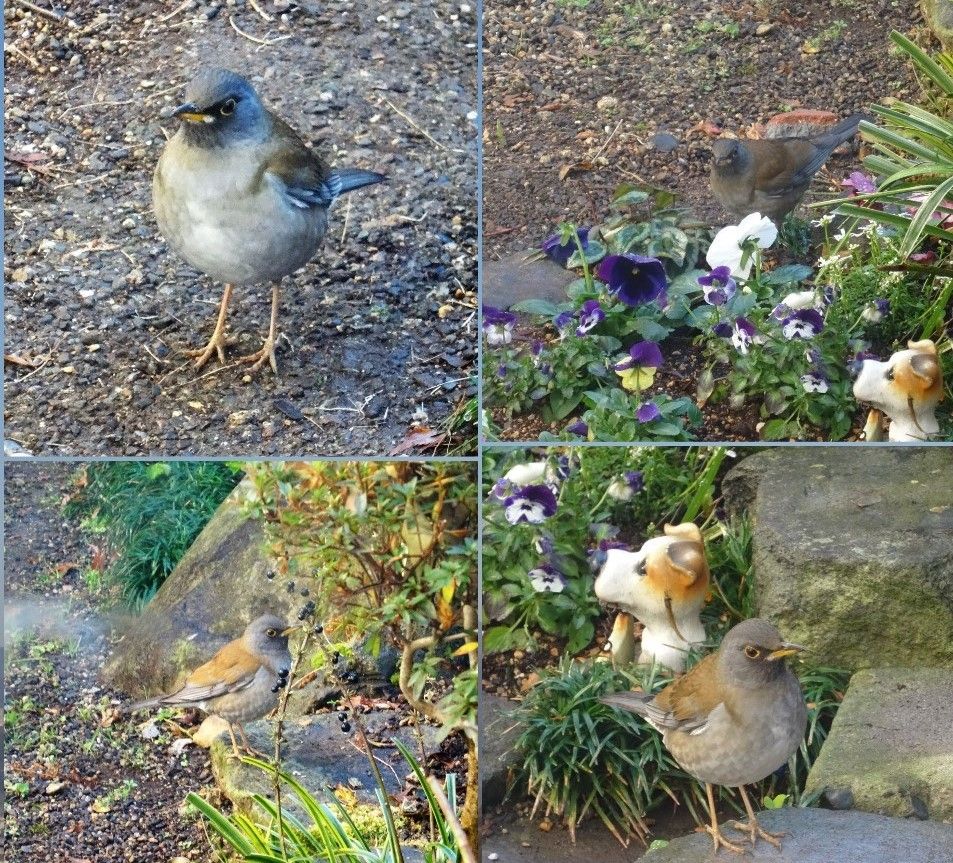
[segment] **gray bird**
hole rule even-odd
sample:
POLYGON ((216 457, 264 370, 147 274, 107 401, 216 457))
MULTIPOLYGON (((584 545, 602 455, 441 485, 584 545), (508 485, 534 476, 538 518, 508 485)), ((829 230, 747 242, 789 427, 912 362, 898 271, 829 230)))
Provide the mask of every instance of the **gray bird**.
POLYGON ((757 211, 778 223, 795 208, 807 190, 814 176, 837 146, 854 135, 861 120, 866 119, 865 115, 857 114, 832 127, 829 132, 810 138, 789 137, 773 139, 720 139, 714 142, 710 174, 710 185, 714 197, 738 219, 757 211))
POLYGON ((798 679, 786 666, 783 659, 805 648, 783 641, 777 629, 768 621, 756 618, 740 622, 727 633, 718 650, 654 696, 638 692, 617 693, 600 699, 605 703, 640 715, 662 734, 663 743, 682 768, 705 784, 712 825, 705 828, 712 837, 717 852, 719 845, 740 853, 744 848, 725 839, 718 826, 712 785, 739 787, 748 817, 747 825, 732 825, 749 833, 752 846, 759 836, 780 849, 779 837, 762 830, 743 786, 762 780, 786 763, 805 736, 807 709, 798 679))
POLYGON ((277 705, 279 680, 291 670, 291 657, 287 638, 298 626, 288 627, 282 618, 266 613, 249 623, 241 637, 226 644, 207 662, 191 672, 182 686, 176 691, 137 703, 129 708, 130 712, 157 706, 184 706, 195 707, 225 719, 228 724, 234 755, 239 755, 233 729, 237 727, 246 751, 253 753, 242 726, 244 722, 263 717, 277 705))
POLYGON ((252 85, 245 78, 222 68, 201 69, 185 90, 186 101, 172 112, 183 123, 162 152, 153 178, 153 203, 159 227, 172 249, 192 266, 225 285, 214 332, 205 349, 190 352, 200 369, 215 352, 225 362, 225 317, 234 285, 272 283, 272 306, 269 332, 261 350, 240 359, 253 364, 253 371, 267 361, 277 374, 275 351, 280 280, 306 264, 318 250, 326 231, 328 210, 341 194, 385 180, 382 174, 355 168, 331 169, 286 123, 266 109, 252 85))

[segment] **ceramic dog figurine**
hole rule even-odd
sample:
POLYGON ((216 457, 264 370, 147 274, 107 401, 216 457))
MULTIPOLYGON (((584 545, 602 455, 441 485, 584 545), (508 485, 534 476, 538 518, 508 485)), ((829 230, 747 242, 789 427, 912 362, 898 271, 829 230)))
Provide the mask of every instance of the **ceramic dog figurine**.
POLYGON ((894 353, 887 361, 865 360, 852 389, 857 401, 866 402, 889 417, 888 441, 922 441, 939 432, 939 425, 935 416, 936 407, 943 397, 943 380, 936 345, 930 340, 908 342, 908 349, 894 353))
MULTIPOLYGON (((637 553, 611 548, 595 583, 595 593, 602 603, 616 606, 638 619, 644 626, 639 663, 659 663, 677 672, 684 670, 689 651, 702 645, 706 637, 699 615, 708 595, 710 576, 703 539, 699 529, 693 522, 675 526, 665 525, 664 536, 648 539, 637 553)), ((623 637, 626 620, 619 619, 609 643, 613 651, 628 640, 623 637)))

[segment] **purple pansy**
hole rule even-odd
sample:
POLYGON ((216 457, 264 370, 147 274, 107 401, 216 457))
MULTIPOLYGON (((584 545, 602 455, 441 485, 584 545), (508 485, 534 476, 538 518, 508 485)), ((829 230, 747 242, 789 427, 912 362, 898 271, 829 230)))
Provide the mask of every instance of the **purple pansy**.
POLYGON ((574 314, 570 311, 563 311, 554 318, 553 323, 556 328, 561 331, 569 327, 575 320, 574 314))
POLYGON ((864 362, 869 359, 874 360, 878 360, 878 355, 866 349, 856 352, 848 364, 848 368, 854 376, 858 375, 862 369, 864 362))
POLYGON ((779 321, 783 320, 789 316, 793 310, 784 304, 780 303, 775 306, 771 313, 771 317, 779 321))
POLYGON ((589 426, 582 420, 578 420, 567 426, 566 431, 582 438, 587 438, 589 433, 589 426))
MULTIPOLYGON (((576 240, 572 236, 563 244, 561 234, 554 234, 546 239, 541 246, 542 251, 552 260, 561 266, 565 267, 572 256, 577 250, 576 240)), ((584 252, 588 247, 588 237, 590 229, 587 227, 577 228, 576 234, 584 252)))
POLYGON ((579 326, 576 331, 576 336, 582 336, 586 334, 606 318, 605 313, 597 300, 592 299, 584 302, 578 313, 579 326))
POLYGON ((503 501, 504 513, 508 522, 513 525, 523 522, 534 524, 540 523, 555 514, 557 505, 556 498, 551 488, 545 485, 530 485, 519 488, 503 501))
POLYGON ((837 291, 834 285, 824 285, 821 291, 821 295, 823 303, 826 306, 833 304, 837 296, 837 291))
POLYGON ((659 345, 651 341, 643 341, 632 345, 629 350, 629 358, 621 361, 614 366, 615 371, 623 371, 633 368, 659 368, 663 362, 663 357, 659 345))
POLYGON ((512 340, 513 330, 517 319, 515 314, 490 306, 483 306, 483 328, 488 344, 494 346, 509 344, 512 340))
POLYGON ((757 332, 754 324, 745 318, 740 317, 734 321, 731 334, 731 342, 738 352, 742 354, 747 354, 757 332))
POLYGON ((706 276, 699 277, 697 281, 703 288, 705 302, 714 306, 722 306, 735 295, 737 288, 736 282, 731 276, 731 269, 727 266, 720 266, 715 268, 706 276))
POLYGON ((643 489, 644 485, 643 473, 640 471, 627 471, 612 481, 608 487, 606 492, 608 496, 616 500, 623 501, 628 501, 637 493, 643 489))
POLYGON ((489 495, 497 500, 502 501, 507 498, 515 487, 514 483, 505 477, 501 477, 492 486, 489 495))
POLYGON ((610 292, 626 305, 634 307, 654 301, 663 301, 666 295, 667 281, 664 267, 658 259, 630 253, 620 255, 611 255, 603 259, 597 271, 599 279, 606 283, 610 292))
POLYGON ((641 423, 648 423, 660 417, 661 413, 657 405, 654 402, 650 401, 642 404, 636 412, 636 419, 641 423))
POLYGON ((623 550, 629 550, 628 544, 610 539, 601 539, 595 547, 589 549, 587 555, 589 564, 592 571, 597 572, 602 569, 607 557, 607 552, 614 549, 623 550))
POLYGON ((811 339, 823 330, 823 316, 815 309, 803 309, 795 312, 783 320, 781 328, 783 336, 789 340, 797 338, 804 339, 811 339))
POLYGON ((566 581, 562 574, 554 567, 550 564, 546 563, 542 563, 528 573, 528 577, 531 584, 536 592, 549 592, 558 593, 563 591, 566 586, 566 581))
POLYGON ((876 323, 880 321, 889 312, 890 306, 889 300, 885 299, 877 299, 867 304, 862 312, 863 319, 869 322, 876 323))
POLYGON ((721 338, 730 338, 733 334, 734 329, 731 323, 725 321, 721 321, 713 327, 713 334, 721 338))

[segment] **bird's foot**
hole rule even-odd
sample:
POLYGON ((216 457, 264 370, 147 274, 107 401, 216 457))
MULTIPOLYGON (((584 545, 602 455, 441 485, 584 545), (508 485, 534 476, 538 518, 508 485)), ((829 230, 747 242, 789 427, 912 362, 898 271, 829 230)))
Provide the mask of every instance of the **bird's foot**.
POLYGON ((278 374, 275 350, 276 344, 276 339, 270 336, 264 342, 262 347, 259 351, 240 357, 238 362, 248 363, 252 363, 250 371, 257 371, 267 361, 276 375, 278 374))
POLYGON ((718 826, 705 825, 704 829, 711 837, 713 841, 716 855, 720 847, 723 847, 730 851, 740 854, 747 854, 747 849, 740 845, 727 840, 721 832, 718 826))
POLYGON ((200 370, 216 352, 221 364, 225 365, 225 349, 227 342, 225 335, 224 328, 220 329, 216 328, 211 338, 205 347, 200 349, 192 349, 185 351, 186 355, 192 357, 197 357, 193 367, 200 370))
POLYGON ((787 831, 774 834, 770 833, 762 828, 756 819, 750 819, 747 823, 737 821, 733 821, 728 825, 733 829, 745 833, 749 835, 751 845, 755 847, 758 837, 772 845, 779 850, 781 849, 781 837, 788 835, 787 831))

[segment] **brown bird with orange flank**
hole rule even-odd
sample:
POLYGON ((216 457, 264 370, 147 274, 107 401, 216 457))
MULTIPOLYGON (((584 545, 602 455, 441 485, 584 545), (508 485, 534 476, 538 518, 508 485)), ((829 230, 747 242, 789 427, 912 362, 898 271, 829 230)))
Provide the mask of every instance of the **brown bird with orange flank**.
POLYGON ((603 703, 637 713, 661 733, 664 744, 682 768, 705 784, 711 822, 705 829, 712 837, 716 853, 720 846, 742 854, 743 847, 726 839, 719 828, 713 793, 713 784, 739 788, 748 817, 747 824, 732 823, 733 828, 748 832, 752 846, 759 837, 780 848, 780 837, 761 829, 744 786, 764 779, 786 763, 802 742, 807 724, 807 709, 798 679, 785 665, 784 659, 805 648, 783 641, 777 629, 768 621, 755 618, 736 625, 726 635, 719 649, 654 696, 638 692, 617 693, 600 699, 603 703))
POLYGON ((246 752, 254 754, 241 723, 263 717, 277 705, 279 691, 291 668, 291 656, 288 645, 288 636, 297 626, 288 627, 283 620, 275 615, 265 614, 248 624, 242 636, 226 644, 210 660, 193 671, 179 690, 138 703, 129 708, 130 712, 154 706, 191 706, 221 717, 228 723, 234 756, 240 756, 233 729, 237 728, 246 752))

